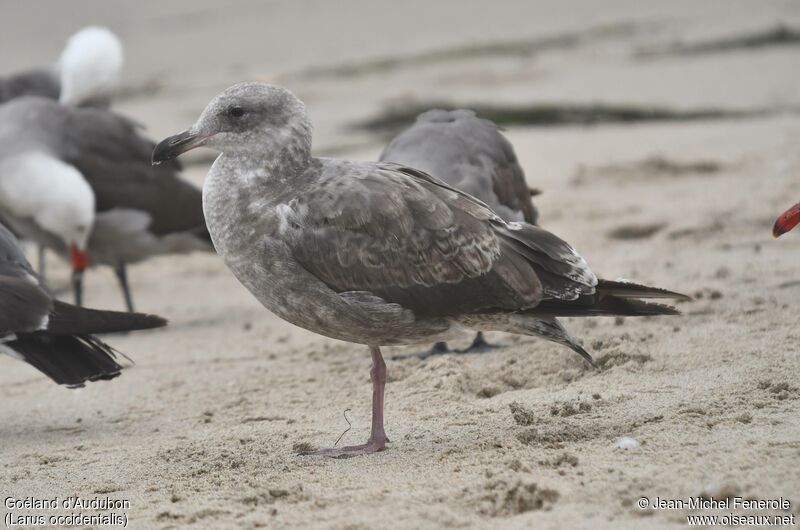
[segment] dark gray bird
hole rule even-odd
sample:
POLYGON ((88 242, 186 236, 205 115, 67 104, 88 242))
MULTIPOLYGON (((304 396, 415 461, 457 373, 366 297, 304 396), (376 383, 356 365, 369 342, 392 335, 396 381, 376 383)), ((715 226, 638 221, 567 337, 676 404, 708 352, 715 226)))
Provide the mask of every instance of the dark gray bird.
POLYGON ((165 326, 166 320, 153 315, 85 309, 54 299, 47 287, 31 268, 18 244, 16 239, 7 228, 0 224, 0 351, 28 363, 58 383, 72 388, 82 386, 88 381, 106 380, 118 376, 122 367, 117 363, 115 350, 92 335, 93 334, 147 329, 165 326))
POLYGON ((203 144, 221 151, 205 181, 203 193, 206 218, 215 247, 234 274, 266 308, 291 323, 331 338, 368 345, 372 359, 372 433, 364 445, 320 450, 311 454, 341 457, 382 451, 386 442, 383 413, 386 368, 379 346, 414 344, 445 340, 462 329, 485 329, 540 336, 570 347, 591 363, 591 357, 562 327, 556 316, 637 315, 677 314, 671 307, 643 302, 640 298, 685 298, 681 294, 634 284, 599 280, 569 244, 541 228, 522 222, 507 223, 479 200, 424 172, 401 165, 316 158, 311 155, 312 127, 302 102, 282 87, 248 82, 227 89, 212 100, 191 129, 161 141, 153 152, 153 162, 163 162, 203 144))
POLYGON ((83 270, 90 264, 112 266, 121 284, 128 309, 134 310, 127 278, 127 265, 161 254, 212 249, 203 216, 201 190, 178 177, 179 165, 174 163, 153 168, 149 159, 155 144, 143 137, 134 122, 104 109, 70 107, 42 98, 24 96, 0 106, 0 215, 18 236, 35 241, 71 259, 76 303, 81 304, 83 270))
POLYGON ((51 66, 0 77, 0 103, 22 96, 37 96, 57 100, 64 104, 86 106, 96 106, 107 107, 117 88, 124 61, 121 42, 108 28, 90 26, 79 31, 70 37, 57 63, 51 66))
MULTIPOLYGON (((496 124, 489 120, 477 118, 473 111, 464 109, 450 111, 435 109, 419 115, 414 124, 391 141, 380 156, 382 162, 392 162, 421 170, 482 201, 507 222, 522 221, 536 225, 538 218, 538 212, 531 198, 533 193, 526 181, 524 172, 518 161, 512 145, 500 132, 496 124)), ((455 350, 460 353, 485 351, 494 347, 486 342, 482 332, 478 332, 472 344, 466 350, 455 350)), ((441 342, 416 356, 422 357, 449 352, 448 344, 441 342)))

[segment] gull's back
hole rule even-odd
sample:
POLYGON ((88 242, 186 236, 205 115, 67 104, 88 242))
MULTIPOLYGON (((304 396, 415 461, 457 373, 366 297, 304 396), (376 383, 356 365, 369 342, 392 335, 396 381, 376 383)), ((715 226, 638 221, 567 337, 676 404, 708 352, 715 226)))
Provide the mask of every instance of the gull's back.
POLYGON ((536 224, 538 213, 531 199, 531 192, 525 180, 524 172, 518 162, 513 148, 494 123, 488 120, 477 118, 474 112, 467 110, 431 110, 420 115, 414 125, 399 135, 388 144, 381 156, 381 161, 395 162, 424 171, 485 202, 499 215, 507 221, 524 221, 536 224))
POLYGON ((0 77, 0 104, 24 96, 36 96, 56 100, 58 99, 60 92, 60 83, 57 76, 57 72, 52 69, 37 69, 21 73, 4 77, 0 77))

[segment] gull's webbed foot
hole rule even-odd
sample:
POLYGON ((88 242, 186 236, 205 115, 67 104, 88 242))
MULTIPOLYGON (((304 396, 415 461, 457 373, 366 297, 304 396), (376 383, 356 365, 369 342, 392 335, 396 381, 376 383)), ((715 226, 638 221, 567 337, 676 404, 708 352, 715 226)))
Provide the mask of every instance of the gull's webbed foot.
POLYGON ((370 454, 385 450, 385 446, 386 442, 385 438, 371 438, 365 444, 350 446, 328 448, 305 452, 300 453, 301 456, 323 456, 331 458, 348 458, 370 454))
POLYGON ((425 359, 432 356, 441 355, 455 352, 455 350, 451 350, 448 346, 446 342, 436 342, 430 349, 405 355, 399 355, 392 357, 392 360, 401 360, 413 358, 425 359))
POLYGON ((455 350, 459 353, 465 354, 468 353, 484 353, 496 349, 506 347, 502 344, 491 344, 486 341, 482 332, 478 332, 472 343, 468 348, 461 350, 455 350))

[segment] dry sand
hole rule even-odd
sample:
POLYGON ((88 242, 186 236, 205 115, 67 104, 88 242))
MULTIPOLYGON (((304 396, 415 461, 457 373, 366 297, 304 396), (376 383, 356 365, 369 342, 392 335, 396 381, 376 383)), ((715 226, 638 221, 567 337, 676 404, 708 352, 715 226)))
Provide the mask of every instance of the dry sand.
MULTIPOLYGON (((773 240, 769 233, 774 216, 800 198, 800 49, 795 43, 696 53, 646 54, 677 42, 694 43, 767 31, 777 23, 800 25, 797 2, 516 2, 405 2, 401 3, 313 2, 103 2, 26 2, 0 7, 0 73, 49 60, 70 32, 87 23, 108 24, 124 38, 129 64, 125 79, 130 95, 118 106, 160 138, 188 126, 212 95, 227 84, 252 78, 284 82, 304 98, 317 125, 316 150, 359 159, 375 159, 382 137, 349 127, 396 102, 443 100, 500 104, 543 102, 657 105, 680 110, 710 107, 768 113, 730 119, 549 127, 507 127, 532 185, 545 191, 537 200, 543 224, 575 245, 600 276, 629 278, 693 294, 696 301, 680 305, 686 315, 675 318, 571 320, 565 324, 594 354, 602 369, 590 371, 573 352, 534 338, 492 334, 508 347, 490 354, 389 362, 386 407, 389 450, 366 458, 330 460, 294 456, 296 447, 331 445, 346 426, 341 412, 349 407, 353 426, 342 443, 360 443, 369 431, 369 357, 364 347, 329 340, 284 323, 260 307, 214 255, 158 258, 130 269, 137 307, 170 317, 170 328, 107 339, 137 361, 119 379, 74 391, 58 388, 24 364, 0 358, 0 491, 3 497, 106 497, 131 500, 126 512, 133 528, 682 528, 687 511, 640 510, 635 505, 640 496, 685 499, 698 494, 792 499, 790 512, 800 516, 800 381, 800 233, 773 240), (580 35, 535 54, 477 53, 369 65, 372 58, 406 58, 463 45, 527 40, 560 35, 580 35), (356 76, 328 74, 323 69, 343 64, 365 66, 356 76), (614 449, 622 435, 638 440, 638 449, 614 449)), ((87 275, 87 304, 118 309, 122 302, 110 270, 97 270, 87 275)), ((66 287, 68 270, 52 258, 51 283, 66 287)), ((207 168, 194 164, 186 175, 199 183, 207 168)))

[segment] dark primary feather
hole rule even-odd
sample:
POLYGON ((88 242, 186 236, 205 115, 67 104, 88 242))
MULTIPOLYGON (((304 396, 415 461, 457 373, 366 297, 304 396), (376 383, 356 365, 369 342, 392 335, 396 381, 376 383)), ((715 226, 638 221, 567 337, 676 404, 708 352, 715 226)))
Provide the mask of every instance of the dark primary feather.
POLYGON ((681 312, 671 306, 647 302, 638 299, 622 298, 612 295, 601 297, 591 297, 574 301, 548 300, 543 302, 535 308, 525 311, 525 314, 561 317, 571 316, 575 317, 596 316, 642 316, 665 315, 677 315, 681 312))
POLYGON ((671 306, 648 302, 641 299, 660 299, 689 300, 689 296, 659 288, 650 287, 630 282, 599 280, 598 284, 594 293, 582 295, 576 299, 570 301, 554 300, 545 300, 538 306, 526 312, 526 314, 538 314, 556 316, 637 316, 660 315, 676 315, 681 313, 671 306))
MULTIPOLYGON (((423 316, 447 316, 494 309, 512 311, 535 306, 546 296, 573 298, 584 292, 592 292, 595 279, 588 267, 570 246, 555 236, 534 226, 521 224, 507 225, 480 201, 423 172, 394 164, 352 164, 347 178, 324 177, 307 193, 298 196, 289 207, 306 213, 292 246, 296 259, 308 270, 337 292, 368 291, 423 316)), ((334 172, 342 172, 342 165, 337 165, 334 172)))
POLYGON ((621 281, 599 280, 597 288, 598 292, 606 294, 614 295, 621 298, 642 298, 649 299, 662 298, 685 301, 692 300, 689 296, 665 289, 647 286, 627 281, 621 281))
POLYGON ((116 351, 105 343, 92 336, 66 335, 50 335, 46 333, 35 333, 21 336, 16 340, 4 344, 23 357, 25 361, 57 383, 73 388, 83 387, 86 382, 111 379, 118 376, 122 368, 116 361, 116 351))
POLYGON ((93 310, 54 300, 47 330, 50 334, 59 335, 68 334, 81 335, 122 332, 149 329, 166 326, 167 321, 161 317, 154 315, 130 312, 122 312, 103 310, 93 310))

